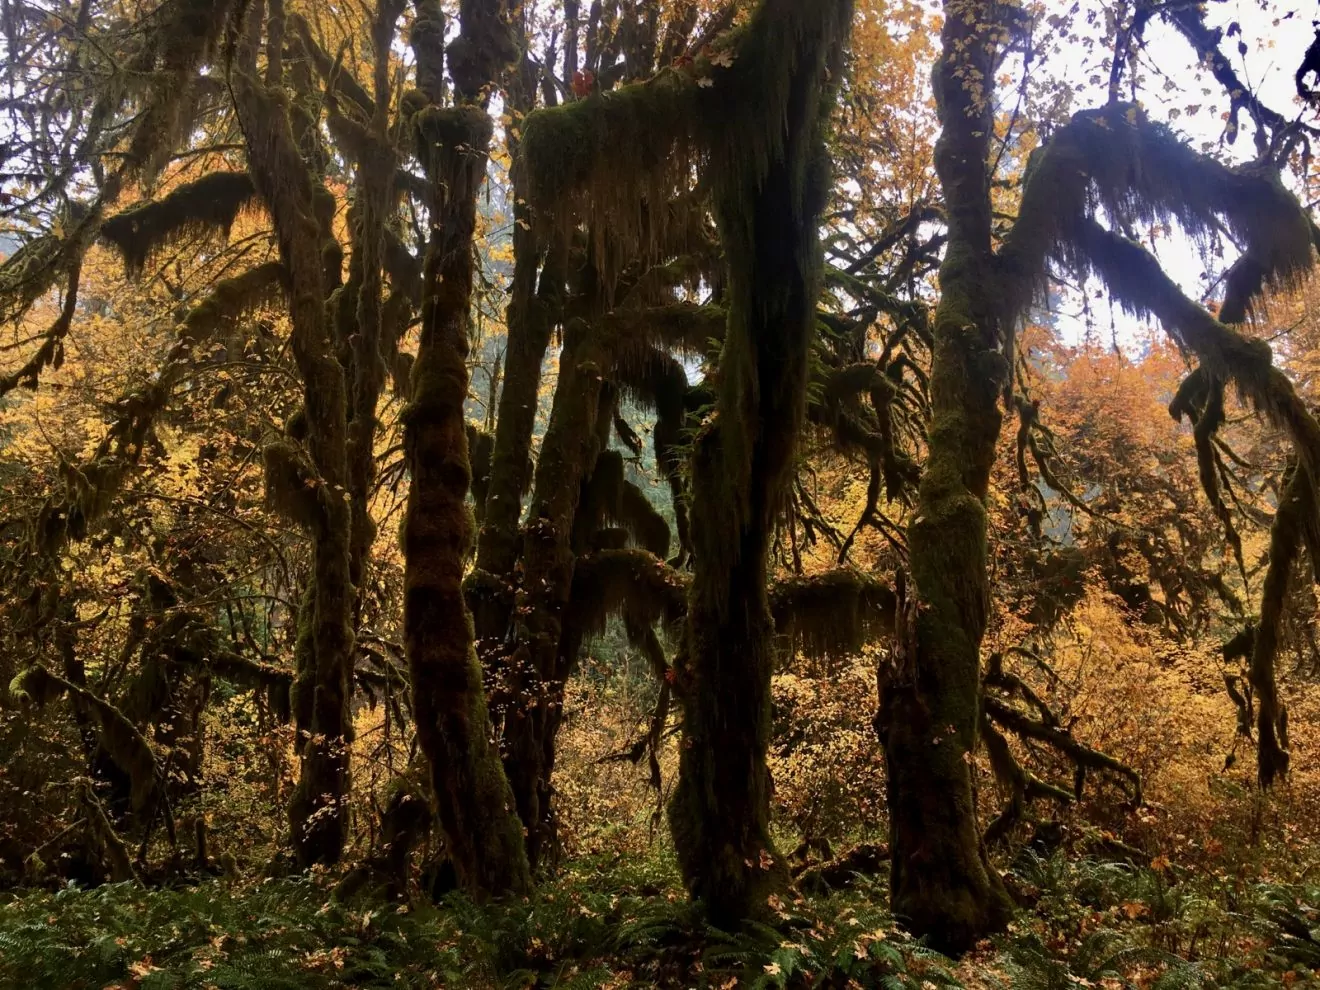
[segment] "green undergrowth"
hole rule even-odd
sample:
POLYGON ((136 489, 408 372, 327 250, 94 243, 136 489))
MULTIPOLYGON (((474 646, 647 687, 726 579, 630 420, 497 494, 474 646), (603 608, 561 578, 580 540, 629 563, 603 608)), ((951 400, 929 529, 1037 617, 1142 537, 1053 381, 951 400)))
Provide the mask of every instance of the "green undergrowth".
POLYGON ((683 897, 672 864, 663 855, 629 860, 586 859, 573 864, 528 901, 482 906, 454 897, 437 906, 334 901, 328 879, 279 879, 247 883, 215 880, 191 887, 149 890, 133 884, 0 894, 0 988, 179 988, 460 987, 877 987, 893 990, 953 988, 1154 990, 1320 986, 1320 887, 1261 883, 1065 858, 1022 860, 1011 880, 1029 903, 1008 933, 956 964, 907 937, 887 914, 884 881, 860 878, 853 888, 818 898, 773 900, 774 922, 731 934, 709 927, 683 897))

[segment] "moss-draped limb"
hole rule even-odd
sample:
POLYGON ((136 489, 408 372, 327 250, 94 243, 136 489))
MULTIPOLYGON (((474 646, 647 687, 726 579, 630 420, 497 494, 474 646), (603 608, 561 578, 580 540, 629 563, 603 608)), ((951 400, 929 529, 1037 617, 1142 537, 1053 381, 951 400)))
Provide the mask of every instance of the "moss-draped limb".
POLYGON ((355 596, 350 574, 352 523, 348 497, 348 388, 344 369, 338 358, 327 301, 338 267, 338 250, 326 250, 334 241, 324 206, 325 190, 317 188, 296 144, 284 94, 270 90, 242 68, 230 68, 230 87, 248 151, 249 173, 272 218, 281 255, 290 283, 291 349, 302 379, 307 428, 306 449, 319 483, 324 516, 312 530, 313 567, 305 603, 299 614, 300 672, 293 691, 301 772, 289 809, 294 846, 301 864, 336 862, 342 853, 348 827, 349 747, 353 732, 349 709, 353 640, 352 618, 355 596))
POLYGON ((661 216, 674 190, 685 187, 691 154, 691 135, 699 90, 693 70, 667 67, 650 80, 536 112, 527 118, 519 141, 526 168, 526 195, 543 224, 549 216, 571 216, 574 199, 596 219, 612 218, 620 224, 614 229, 626 239, 640 237, 653 216, 661 216))
POLYGON ((645 494, 634 484, 626 480, 622 455, 618 451, 607 450, 600 452, 590 477, 584 484, 579 504, 574 517, 572 543, 574 551, 580 553, 590 545, 593 537, 604 524, 622 527, 637 545, 662 558, 666 555, 670 540, 669 525, 650 503, 645 494))
POLYGON ((1005 319, 1016 321, 1044 282, 1047 258, 1053 256, 1085 266, 1090 258, 1092 214, 1099 208, 1119 222, 1130 224, 1175 221, 1196 240, 1214 237, 1221 222, 1243 246, 1246 264, 1237 267, 1239 304, 1248 311, 1254 298, 1268 285, 1293 279, 1312 265, 1312 230, 1308 218, 1274 172, 1260 165, 1233 169, 1191 150, 1172 133, 1151 121, 1136 106, 1120 104, 1077 114, 1031 156, 1017 219, 999 254, 998 266, 1005 279, 1005 319))
MULTIPOLYGON (((71 90, 62 95, 72 102, 85 97, 74 117, 85 115, 86 127, 83 138, 61 152, 63 174, 47 190, 64 189, 77 170, 85 174, 93 160, 113 146, 124 148, 119 167, 105 176, 96 168, 98 195, 89 203, 71 202, 62 217, 64 234, 42 234, 22 246, 0 265, 0 322, 16 321, 61 278, 77 270, 97 236, 108 209, 112 207, 129 181, 151 182, 191 124, 199 69, 213 56, 234 5, 233 0, 174 0, 159 5, 146 19, 140 42, 121 71, 113 74, 109 84, 78 95, 71 90), (132 120, 124 127, 116 118, 133 96, 139 98, 132 120), (139 82, 138 86, 125 85, 128 78, 139 82)), ((76 34, 86 30, 87 24, 81 19, 68 25, 76 34)))
POLYGON ((634 354, 658 347, 687 354, 702 354, 711 349, 711 342, 722 338, 727 322, 727 315, 721 307, 679 302, 659 306, 618 309, 607 314, 598 321, 599 331, 619 364, 628 363, 634 354))
POLYGON ((249 174, 244 172, 216 171, 175 188, 165 196, 121 212, 103 222, 100 229, 100 236, 112 244, 124 259, 125 266, 131 274, 141 273, 148 259, 163 247, 181 237, 215 231, 226 235, 241 211, 255 199, 256 192, 249 174))
POLYGON ((159 6, 152 15, 154 23, 147 43, 134 59, 132 70, 152 80, 138 114, 128 148, 128 158, 139 178, 148 182, 155 178, 193 122, 184 111, 191 106, 200 67, 214 55, 235 6, 234 0, 172 0, 159 6))
POLYGON ((1208 374, 1232 381, 1245 399, 1274 425, 1289 434, 1309 472, 1320 477, 1320 427, 1284 372, 1273 364, 1269 346, 1263 341, 1252 339, 1219 322, 1208 311, 1184 295, 1145 248, 1088 220, 1078 224, 1075 240, 1079 255, 1096 275, 1103 279, 1118 303, 1133 314, 1156 316, 1171 335, 1200 358, 1208 374))
POLYGON ((1000 787, 1007 792, 1004 806, 987 827, 983 840, 988 844, 993 844, 1006 837, 1025 812, 1027 800, 1049 798, 1065 805, 1071 804, 1075 797, 1072 793, 1042 780, 1021 765, 1014 755, 1008 742, 984 712, 981 723, 981 739, 1000 787))
POLYGON ((598 635, 604 631, 608 617, 621 616, 636 625, 649 627, 659 623, 674 625, 684 617, 689 580, 685 574, 670 567, 657 555, 641 549, 610 549, 584 555, 576 560, 569 608, 572 624, 586 635, 598 635))
MULTIPOLYGON (((1198 393, 1206 398, 1203 417, 1212 421, 1223 415, 1216 407, 1223 380, 1233 380, 1241 395, 1292 439, 1300 464, 1290 472, 1271 530, 1270 557, 1262 598, 1261 627, 1255 638, 1250 675, 1260 701, 1258 717, 1258 775, 1262 786, 1268 786, 1287 769, 1286 711, 1278 700, 1273 672, 1278 630, 1290 574, 1302 541, 1315 531, 1314 479, 1320 476, 1320 426, 1285 374, 1273 364, 1268 344, 1248 338, 1221 322, 1183 294, 1142 246, 1088 221, 1080 224, 1074 238, 1079 255, 1109 286, 1116 299, 1129 311, 1155 315, 1172 335, 1201 358, 1200 377, 1181 388, 1170 411, 1182 412, 1198 393)), ((1233 286, 1231 316, 1238 319, 1246 313, 1245 295, 1268 282, 1259 273, 1280 270, 1254 264, 1249 284, 1233 286)), ((1303 266, 1302 257, 1292 257, 1281 273, 1286 278, 1303 266)), ((1209 433, 1202 440, 1198 422, 1198 458, 1204 462, 1209 433)), ((1206 485, 1207 493, 1214 502, 1213 485, 1206 485)), ((1309 246, 1304 261, 1311 261, 1309 246)))
POLYGON ((464 408, 468 387, 468 323, 472 294, 477 197, 484 178, 493 125, 486 107, 488 90, 504 67, 504 50, 485 34, 501 28, 507 11, 502 3, 463 0, 461 39, 472 76, 456 77, 458 104, 451 109, 429 108, 416 116, 416 138, 431 187, 431 235, 425 258, 422 328, 417 358, 412 370, 411 401, 404 415, 406 455, 411 481, 402 537, 405 558, 404 627, 419 742, 426 757, 440 825, 461 886, 475 897, 527 892, 532 882, 513 794, 491 739, 490 721, 474 639, 473 621, 464 597, 463 577, 472 542, 473 524, 466 500, 472 480, 464 408))
POLYGON ((1142 792, 1139 774, 1117 760, 1076 740, 1067 729, 1044 718, 1034 719, 1014 706, 996 697, 988 696, 984 700, 985 715, 990 721, 1023 737, 1045 743, 1072 760, 1079 768, 1107 771, 1123 779, 1129 788, 1129 797, 1134 805, 1140 804, 1142 792))
POLYGON ((103 805, 96 795, 92 780, 84 777, 74 781, 74 793, 83 816, 91 846, 98 852, 109 873, 112 882, 119 883, 141 879, 130 857, 128 848, 110 821, 103 805))
POLYGON ((1002 418, 998 400, 1008 380, 1003 321, 991 242, 989 147, 993 132, 991 81, 995 75, 997 5, 977 0, 946 0, 941 55, 933 79, 942 128, 934 158, 944 193, 949 230, 948 248, 940 272, 941 298, 935 315, 928 458, 907 543, 915 598, 900 595, 899 642, 891 662, 879 672, 880 704, 875 723, 886 752, 891 840, 891 898, 896 917, 946 950, 961 951, 1007 922, 1012 906, 1001 880, 988 863, 979 832, 969 762, 977 743, 980 720, 980 648, 990 607, 986 499, 1002 418))
POLYGON ((840 568, 822 574, 778 582, 771 588, 769 602, 777 634, 786 637, 790 652, 801 652, 818 659, 854 655, 866 644, 893 631, 896 602, 892 588, 886 583, 847 568, 840 568))
POLYGON ((131 780, 133 809, 141 812, 158 792, 160 776, 154 753, 146 739, 133 723, 119 709, 90 691, 37 664, 25 668, 8 684, 8 695, 13 701, 39 707, 62 697, 67 697, 71 706, 88 722, 95 724, 100 744, 113 761, 131 780))
POLYGON ((70 270, 59 314, 46 331, 41 345, 33 355, 19 368, 0 378, 0 398, 19 386, 35 390, 42 372, 48 367, 60 368, 64 360, 64 342, 71 328, 76 311, 81 274, 81 262, 76 262, 70 270))

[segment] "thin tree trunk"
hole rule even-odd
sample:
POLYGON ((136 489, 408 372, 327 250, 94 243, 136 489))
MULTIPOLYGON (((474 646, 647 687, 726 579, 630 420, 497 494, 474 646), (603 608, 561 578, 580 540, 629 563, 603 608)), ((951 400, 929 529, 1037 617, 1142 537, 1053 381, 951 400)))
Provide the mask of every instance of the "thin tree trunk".
POLYGON ((993 266, 988 153, 994 131, 991 98, 995 22, 991 3, 946 0, 942 58, 934 80, 943 130, 936 148, 936 164, 947 206, 950 239, 940 274, 941 300, 936 314, 928 461, 920 487, 918 509, 909 534, 911 576, 915 587, 914 617, 902 635, 893 667, 882 672, 876 726, 886 753, 892 860, 891 891, 894 914, 916 933, 929 936, 941 949, 959 951, 1006 924, 1012 908, 1002 883, 987 862, 978 827, 970 762, 976 746, 980 707, 980 648, 990 608, 985 500, 1002 418, 998 402, 1006 377, 993 266))

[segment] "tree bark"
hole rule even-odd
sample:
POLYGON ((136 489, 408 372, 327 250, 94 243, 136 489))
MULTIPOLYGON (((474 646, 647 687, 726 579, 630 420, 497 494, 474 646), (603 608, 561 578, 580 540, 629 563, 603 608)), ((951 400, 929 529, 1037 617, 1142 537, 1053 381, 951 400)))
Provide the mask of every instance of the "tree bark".
POLYGON ((985 500, 1002 419, 998 401, 1009 369, 1002 353, 1004 328, 999 325, 991 237, 989 145, 993 135, 994 4, 975 0, 946 0, 942 58, 936 69, 935 86, 942 127, 935 159, 947 206, 949 233, 947 253, 940 271, 941 299, 935 318, 928 461, 920 486, 917 513, 909 532, 910 568, 916 595, 891 668, 882 671, 876 727, 886 754, 892 866, 891 895, 895 916, 945 951, 961 951, 1007 923, 1012 907, 1002 883, 988 863, 979 832, 970 762, 976 745, 980 710, 980 648, 990 608, 985 500))
POLYGON ((514 605, 516 647, 501 669, 505 766, 527 834, 528 857, 535 867, 555 835, 550 810, 552 756, 567 670, 560 662, 564 612, 571 592, 575 558, 571 541, 583 483, 590 476, 602 447, 598 419, 603 381, 600 361, 591 343, 592 329, 579 319, 568 327, 560 360, 560 375, 549 423, 537 463, 531 508, 523 536, 523 574, 514 605))
POLYGON ((326 311, 327 290, 337 275, 328 271, 322 249, 334 240, 324 205, 330 194, 315 184, 298 151, 284 103, 245 68, 233 70, 230 81, 248 150, 250 174, 270 211, 290 285, 291 350, 302 379, 307 428, 305 447, 314 474, 310 487, 277 493, 285 504, 299 503, 298 519, 312 537, 313 571, 299 614, 298 671, 292 692, 301 773, 289 806, 292 839, 300 865, 338 861, 348 834, 349 749, 353 730, 348 702, 353 648, 352 617, 354 594, 350 573, 351 514, 347 498, 347 392, 344 369, 336 356, 332 325, 326 311))

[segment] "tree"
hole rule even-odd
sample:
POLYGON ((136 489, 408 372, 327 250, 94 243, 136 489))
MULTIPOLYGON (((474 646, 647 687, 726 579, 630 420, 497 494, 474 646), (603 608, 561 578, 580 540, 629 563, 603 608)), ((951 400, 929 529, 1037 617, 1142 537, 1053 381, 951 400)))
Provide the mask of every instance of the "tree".
MULTIPOLYGON (((980 727, 981 643, 989 610, 985 499, 1002 417, 998 398, 1010 395, 1014 329, 1055 259, 1102 279, 1117 302, 1133 313, 1155 315, 1216 384, 1232 380, 1256 408, 1291 437, 1303 465, 1315 464, 1317 424, 1261 342, 1247 339, 1183 295, 1146 250, 1119 232, 1140 221, 1177 221, 1193 236, 1205 236, 1223 221, 1245 247, 1228 278, 1230 315, 1272 284, 1293 277, 1311 265, 1313 237, 1309 219, 1278 180, 1279 155, 1292 146, 1297 129, 1270 133, 1270 120, 1257 113, 1268 155, 1257 166, 1233 170, 1191 151, 1112 90, 1108 107, 1075 115, 1033 153, 1016 219, 996 250, 992 189, 994 83, 1005 45, 1026 37, 1026 10, 971 0, 948 0, 934 85, 943 128, 935 155, 950 224, 935 328, 929 456, 910 533, 912 587, 893 663, 880 673, 881 705, 877 720, 889 767, 894 910, 916 930, 955 950, 1004 925, 1012 909, 998 877, 989 866, 976 825, 968 764, 980 727)), ((1183 12, 1168 14, 1179 28, 1204 22, 1183 12)), ((1265 705, 1262 718, 1277 718, 1277 705, 1265 705)), ((1153 16, 1142 8, 1135 32, 1153 16)))

